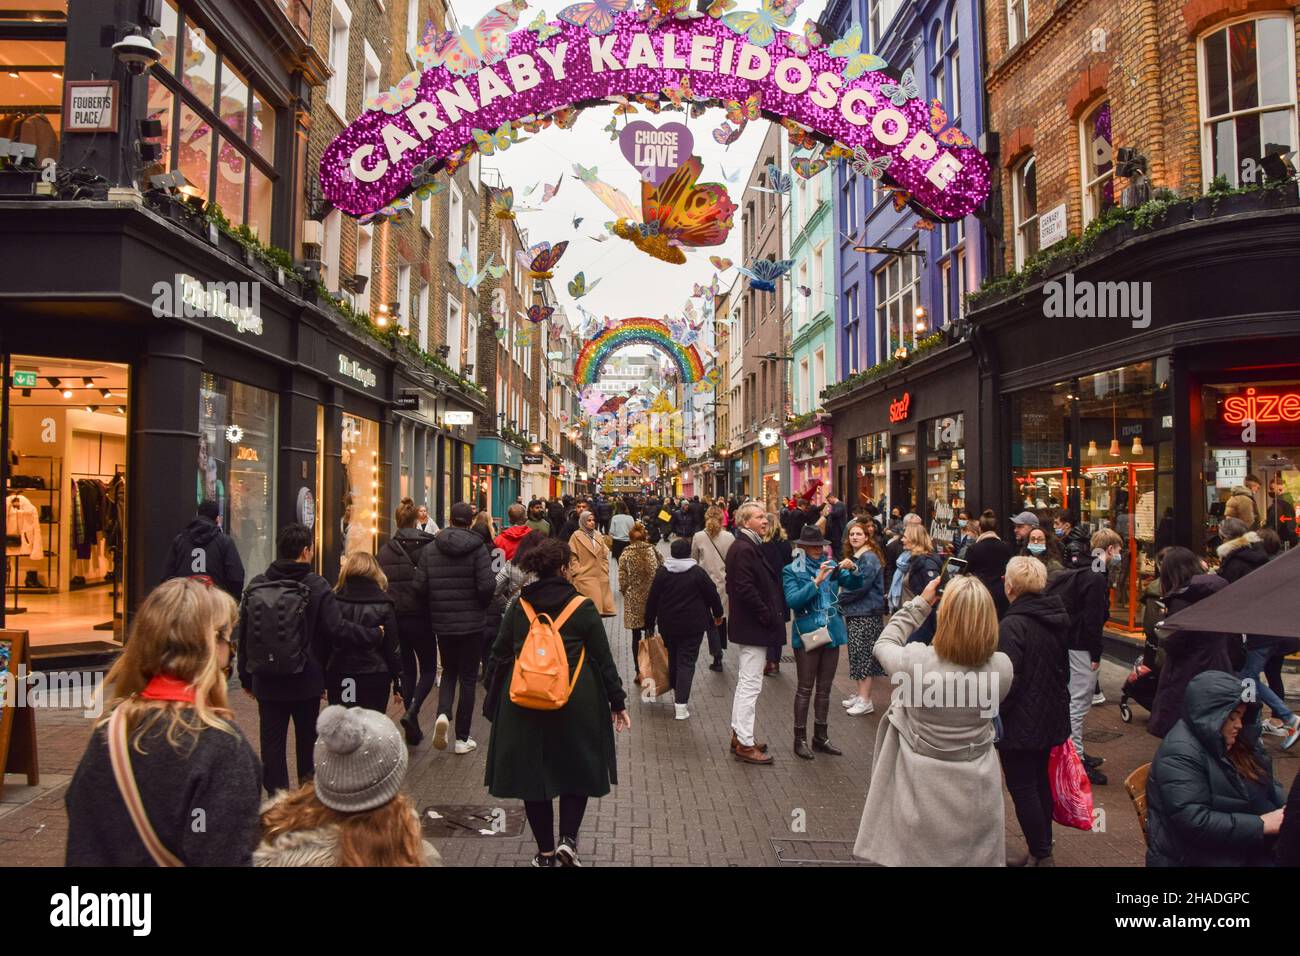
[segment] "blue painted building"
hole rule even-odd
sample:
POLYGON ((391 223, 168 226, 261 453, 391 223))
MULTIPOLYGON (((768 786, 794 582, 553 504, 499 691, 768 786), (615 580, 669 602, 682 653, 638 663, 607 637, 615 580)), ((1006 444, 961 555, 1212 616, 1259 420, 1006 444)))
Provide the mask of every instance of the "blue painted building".
MULTIPOLYGON (((900 344, 907 347, 961 315, 963 294, 978 287, 988 270, 988 253, 976 217, 924 231, 917 228, 918 216, 908 207, 896 210, 889 193, 853 171, 847 162, 839 161, 834 170, 839 378, 843 379, 890 357, 900 344), (854 252, 854 245, 883 246, 925 252, 925 256, 854 252), (918 328, 917 306, 926 310, 918 328)), ((978 0, 830 0, 818 21, 839 37, 856 25, 863 25, 863 49, 881 56, 900 72, 911 66, 926 100, 940 99, 952 123, 977 142, 984 130, 982 4, 978 0)))

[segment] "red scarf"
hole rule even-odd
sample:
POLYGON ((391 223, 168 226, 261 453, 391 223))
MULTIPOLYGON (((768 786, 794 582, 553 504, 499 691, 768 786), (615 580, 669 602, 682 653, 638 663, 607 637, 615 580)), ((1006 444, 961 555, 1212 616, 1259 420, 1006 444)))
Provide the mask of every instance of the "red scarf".
POLYGON ((147 700, 174 701, 189 703, 195 703, 195 689, 193 685, 182 680, 165 674, 159 674, 154 676, 140 693, 140 697, 147 700))

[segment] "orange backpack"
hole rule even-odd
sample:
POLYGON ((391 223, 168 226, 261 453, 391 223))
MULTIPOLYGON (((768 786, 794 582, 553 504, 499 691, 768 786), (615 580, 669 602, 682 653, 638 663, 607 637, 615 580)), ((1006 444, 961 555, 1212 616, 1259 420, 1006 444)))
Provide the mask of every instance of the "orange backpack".
POLYGON ((579 676, 585 657, 584 647, 571 680, 566 653, 560 630, 563 624, 587 598, 579 594, 571 600, 556 618, 536 613, 530 604, 521 597, 518 601, 528 617, 530 627, 519 655, 515 661, 510 688, 510 701, 520 707, 539 710, 558 710, 566 705, 579 676))

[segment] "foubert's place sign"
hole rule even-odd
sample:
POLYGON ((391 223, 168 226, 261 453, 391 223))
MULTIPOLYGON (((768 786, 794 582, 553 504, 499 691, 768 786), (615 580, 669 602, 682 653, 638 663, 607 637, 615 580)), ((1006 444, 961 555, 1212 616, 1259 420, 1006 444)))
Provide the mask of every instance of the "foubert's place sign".
POLYGON ((975 147, 948 145, 969 140, 952 130, 934 131, 928 102, 920 95, 925 79, 901 78, 885 70, 865 70, 846 80, 847 60, 819 48, 798 56, 788 34, 778 30, 770 44, 760 47, 711 17, 666 23, 654 29, 630 11, 618 15, 613 32, 596 37, 580 26, 560 22, 558 31, 541 44, 529 29, 509 34, 507 54, 461 77, 440 66, 425 70, 414 87, 387 97, 383 106, 364 113, 324 151, 320 168, 323 193, 334 205, 355 216, 377 212, 412 187, 415 166, 443 160, 508 123, 570 106, 598 104, 609 96, 654 93, 687 82, 695 98, 732 101, 745 106, 747 118, 789 118, 852 149, 861 146, 860 164, 871 164, 911 194, 912 200, 937 218, 953 220, 971 213, 989 193, 989 163, 975 147))

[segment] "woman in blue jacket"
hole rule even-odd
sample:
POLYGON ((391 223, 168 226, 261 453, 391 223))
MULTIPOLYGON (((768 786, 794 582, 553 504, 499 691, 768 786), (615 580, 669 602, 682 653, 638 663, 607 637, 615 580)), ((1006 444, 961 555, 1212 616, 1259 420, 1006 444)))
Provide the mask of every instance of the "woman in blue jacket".
POLYGON ((873 713, 874 707, 871 698, 873 678, 887 678, 886 674, 873 655, 874 646, 883 628, 885 607, 883 566, 884 556, 874 538, 875 524, 869 521, 851 523, 847 531, 844 558, 837 575, 841 591, 840 602, 847 632, 850 678, 857 682, 857 692, 843 703, 851 717, 873 713))
POLYGON ((831 546, 814 524, 807 524, 794 544, 794 560, 783 569, 783 591, 788 606, 794 617, 793 637, 798 681, 794 704, 794 754, 805 759, 815 759, 807 741, 807 718, 810 699, 815 699, 813 749, 832 755, 843 754, 828 741, 828 715, 831 687, 838 663, 839 648, 847 642, 847 632, 838 604, 837 564, 825 550, 831 546), (805 647, 803 638, 824 628, 829 632, 830 641, 810 650, 805 647))

